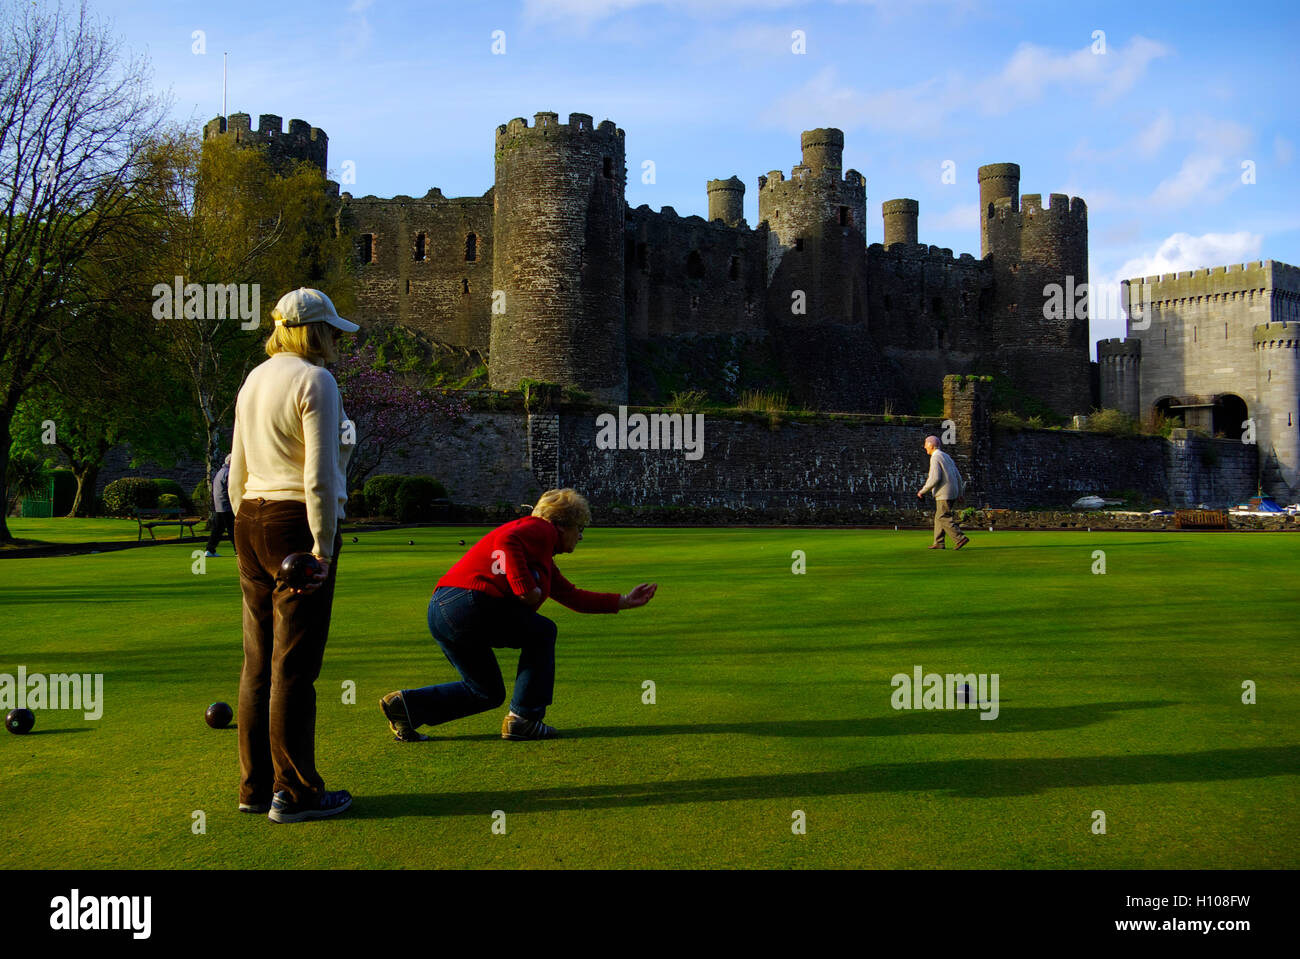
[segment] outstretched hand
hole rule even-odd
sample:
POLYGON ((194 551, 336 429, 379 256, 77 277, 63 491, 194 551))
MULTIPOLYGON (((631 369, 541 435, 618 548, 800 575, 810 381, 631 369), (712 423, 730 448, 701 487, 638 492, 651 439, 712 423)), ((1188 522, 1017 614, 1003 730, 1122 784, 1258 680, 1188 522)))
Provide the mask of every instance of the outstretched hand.
POLYGON ((653 597, 657 589, 657 584, 650 584, 642 583, 629 592, 620 597, 619 608, 624 609, 636 608, 646 605, 653 597))

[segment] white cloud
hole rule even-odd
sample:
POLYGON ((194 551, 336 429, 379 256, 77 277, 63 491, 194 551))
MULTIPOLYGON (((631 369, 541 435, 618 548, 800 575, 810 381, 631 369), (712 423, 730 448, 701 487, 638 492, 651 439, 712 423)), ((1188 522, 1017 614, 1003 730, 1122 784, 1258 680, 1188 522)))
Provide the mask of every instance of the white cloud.
POLYGON ((1159 244, 1154 251, 1140 253, 1127 259, 1116 269, 1091 275, 1089 284, 1090 334, 1093 340, 1125 336, 1125 325, 1119 305, 1120 281, 1259 260, 1264 235, 1247 231, 1232 233, 1208 233, 1196 236, 1181 232, 1173 234, 1159 244))
POLYGON ((736 61, 738 66, 756 70, 766 69, 766 62, 778 57, 787 57, 791 54, 792 29, 788 27, 752 23, 743 25, 709 28, 697 28, 686 52, 694 61, 705 62, 724 60, 736 61))
POLYGON ((1274 139, 1274 152, 1277 163, 1281 166, 1287 166, 1293 161, 1295 149, 1294 146, 1289 140, 1279 135, 1274 139))
POLYGON ((919 232, 925 234, 932 231, 949 230, 977 230, 980 224, 980 209, 979 202, 954 206, 940 214, 932 216, 921 214, 919 232))
MULTIPOLYGON (((583 27, 633 9, 658 6, 699 19, 724 17, 750 11, 766 11, 813 6, 817 0, 523 0, 523 17, 530 22, 558 21, 583 27)), ((949 16, 959 16, 973 11, 983 6, 983 0, 910 0, 906 4, 893 0, 833 0, 837 6, 850 5, 872 7, 879 16, 885 19, 892 19, 914 13, 917 6, 946 7, 949 16)))
POLYGON ((1150 158, 1159 153, 1170 140, 1173 134, 1174 128, 1173 117, 1167 109, 1162 109, 1159 115, 1133 138, 1133 147, 1140 156, 1150 158))
POLYGON ((836 67, 829 66, 822 69, 801 87, 777 98, 761 116, 761 120, 784 129, 804 130, 810 117, 822 117, 818 125, 831 125, 847 130, 863 127, 883 131, 933 136, 952 132, 945 122, 952 110, 952 100, 961 84, 955 77, 932 78, 912 87, 870 92, 863 92, 839 83, 836 67))
POLYGON ((1172 235, 1162 242, 1154 252, 1130 258, 1116 272, 1116 279, 1126 279, 1241 263, 1259 258, 1263 235, 1239 230, 1233 233, 1208 233, 1196 236, 1180 232, 1172 235))
POLYGON ((1053 88, 1094 90, 1102 103, 1111 102, 1131 90, 1145 72, 1151 61, 1169 54, 1170 50, 1164 45, 1141 36, 1134 36, 1125 47, 1109 48, 1106 54, 1094 54, 1090 45, 1069 53, 1061 53, 1027 42, 1020 45, 998 74, 975 84, 969 97, 984 114, 999 115, 1042 100, 1053 88))
POLYGON ((772 10, 804 5, 809 0, 524 0, 523 13, 527 21, 561 21, 585 26, 636 8, 658 6, 694 16, 722 16, 746 10, 772 10))
POLYGON ((1152 205, 1168 209, 1177 209, 1208 199, 1209 187, 1225 169, 1225 162, 1221 156, 1202 153, 1194 153, 1186 158, 1178 171, 1172 176, 1161 181, 1148 199, 1152 205))
POLYGON ((1196 147, 1184 160, 1176 172, 1159 183, 1148 198, 1149 205, 1161 209, 1177 209, 1197 204, 1210 204, 1219 202, 1241 185, 1239 176, 1241 155, 1251 144, 1254 135, 1250 129, 1233 121, 1195 118, 1193 122, 1196 147))
MULTIPOLYGON (((1103 55, 1093 54, 1090 47, 1069 53, 1058 53, 1029 43, 1021 44, 995 76, 974 82, 955 71, 931 77, 909 87, 863 91, 839 82, 835 67, 825 67, 803 85, 776 99, 761 118, 782 128, 795 129, 818 112, 842 128, 864 127, 881 131, 922 135, 951 135, 953 122, 971 113, 1002 114, 1033 103, 1056 91, 1090 90, 1104 103, 1132 89, 1151 61, 1170 52, 1165 46, 1137 35, 1127 45, 1103 55)), ((1148 149, 1158 148, 1170 135, 1173 118, 1167 118, 1148 131, 1148 149)))

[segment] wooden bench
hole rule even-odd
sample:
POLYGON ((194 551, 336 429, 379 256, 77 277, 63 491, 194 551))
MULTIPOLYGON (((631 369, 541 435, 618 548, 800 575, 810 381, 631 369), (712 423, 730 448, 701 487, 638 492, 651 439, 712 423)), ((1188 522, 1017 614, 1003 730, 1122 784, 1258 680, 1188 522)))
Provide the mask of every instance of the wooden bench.
POLYGON ((137 542, 141 541, 143 531, 147 529, 150 533, 152 539, 156 540, 154 528, 160 526, 180 525, 180 539, 184 538, 185 530, 188 528, 193 538, 197 541, 197 534, 193 528, 202 520, 196 517, 182 517, 182 510, 178 507, 171 508, 137 509, 134 514, 138 524, 137 542))
POLYGON ((1175 513, 1175 529, 1202 529, 1225 530, 1229 529, 1227 512, 1222 510, 1188 509, 1177 509, 1175 513))

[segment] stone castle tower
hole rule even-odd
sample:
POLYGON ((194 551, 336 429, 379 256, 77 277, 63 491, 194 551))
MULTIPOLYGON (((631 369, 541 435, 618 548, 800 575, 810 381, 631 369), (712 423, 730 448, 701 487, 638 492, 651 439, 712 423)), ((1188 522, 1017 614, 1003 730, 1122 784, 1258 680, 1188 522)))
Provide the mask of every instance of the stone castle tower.
POLYGON ((865 237, 866 233, 866 197, 864 177, 855 170, 842 171, 843 133, 834 128, 806 131, 801 136, 802 162, 794 167, 789 181, 779 169, 759 178, 759 220, 768 224, 767 278, 769 289, 769 314, 774 322, 795 325, 835 322, 850 325, 866 323, 865 237), (793 311, 797 292, 804 294, 804 313, 793 311))
POLYGON ((627 401, 626 317, 624 299, 624 193, 626 178, 623 131, 607 120, 594 128, 591 115, 573 113, 563 125, 555 113, 538 112, 532 127, 521 117, 497 128, 493 223, 494 242, 493 271, 494 294, 505 302, 492 308, 489 375, 493 389, 514 389, 524 377, 580 388, 599 400, 627 401))
POLYGON ((1083 199, 1052 193, 1045 208, 1040 194, 1019 195, 1020 167, 1015 163, 1002 163, 980 167, 981 255, 992 262, 993 295, 984 347, 1000 369, 1019 388, 1058 410, 1087 411, 1091 404, 1088 321, 1086 307, 1074 293, 1088 282, 1087 209, 1083 199), (1050 317, 1044 314, 1054 286, 1060 290, 1061 317, 1050 317))

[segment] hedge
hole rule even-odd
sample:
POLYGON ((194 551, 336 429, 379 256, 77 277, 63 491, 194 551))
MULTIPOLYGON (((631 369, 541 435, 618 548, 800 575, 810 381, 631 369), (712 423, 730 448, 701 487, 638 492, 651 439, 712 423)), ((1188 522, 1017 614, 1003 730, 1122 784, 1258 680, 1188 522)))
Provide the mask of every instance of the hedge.
POLYGON ((136 477, 126 477, 110 483, 105 487, 103 496, 105 513, 116 516, 129 516, 135 509, 149 509, 157 507, 160 494, 159 488, 152 480, 136 477))

